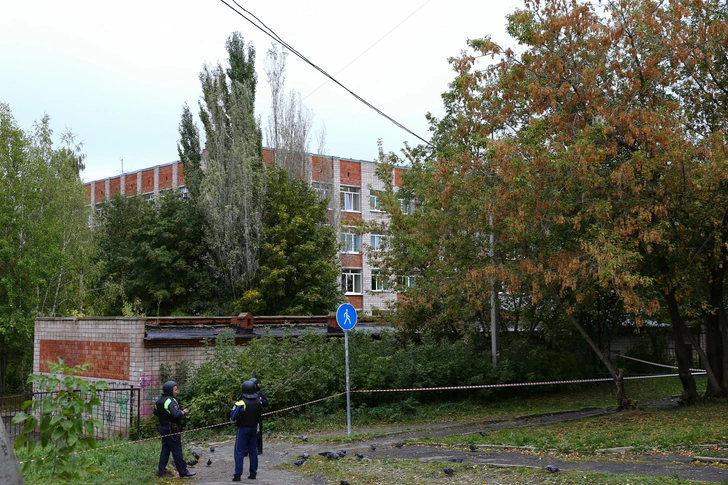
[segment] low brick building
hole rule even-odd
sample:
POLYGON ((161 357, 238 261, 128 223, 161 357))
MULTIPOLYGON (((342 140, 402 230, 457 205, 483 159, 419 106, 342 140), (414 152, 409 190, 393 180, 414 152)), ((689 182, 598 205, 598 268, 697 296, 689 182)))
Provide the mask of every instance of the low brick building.
POLYGON ((88 362, 92 366, 81 376, 88 381, 104 380, 111 389, 140 389, 137 402, 129 402, 130 398, 113 394, 103 402, 99 413, 108 426, 120 433, 131 421, 129 412, 139 412, 143 417, 150 413, 160 388, 160 366, 165 365, 173 366, 184 361, 199 365, 206 357, 206 341, 213 345, 218 334, 225 329, 234 330, 237 344, 242 346, 266 333, 273 336, 291 332, 296 333, 305 330, 323 332, 332 337, 344 336, 333 314, 322 316, 255 317, 247 313, 231 317, 163 317, 157 318, 137 317, 37 318, 35 322, 34 355, 33 373, 48 373, 48 362, 58 362, 59 357, 66 365, 73 366, 88 362))

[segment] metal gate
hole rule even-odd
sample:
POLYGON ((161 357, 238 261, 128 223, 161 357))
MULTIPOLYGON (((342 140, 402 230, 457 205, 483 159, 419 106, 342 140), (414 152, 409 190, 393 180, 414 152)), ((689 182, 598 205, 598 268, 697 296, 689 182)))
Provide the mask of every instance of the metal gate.
MULTIPOLYGON (((93 417, 103 422, 103 429, 97 433, 96 439, 106 439, 120 437, 128 437, 131 429, 135 427, 138 436, 140 423, 140 401, 141 397, 140 388, 126 388, 97 390, 97 396, 102 404, 94 408, 93 417)), ((7 433, 10 440, 14 440, 21 432, 23 427, 21 424, 12 424, 13 417, 23 410, 23 402, 34 399, 42 399, 47 393, 40 392, 28 393, 17 395, 0 397, 0 413, 7 433)))

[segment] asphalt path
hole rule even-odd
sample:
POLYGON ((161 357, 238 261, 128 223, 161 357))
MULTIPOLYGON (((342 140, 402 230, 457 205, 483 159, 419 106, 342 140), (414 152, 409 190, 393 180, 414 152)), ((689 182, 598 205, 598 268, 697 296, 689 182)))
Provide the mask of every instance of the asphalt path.
MULTIPOLYGON (((465 462, 496 467, 525 467, 543 469, 547 464, 562 470, 660 476, 719 483, 728 482, 728 469, 725 464, 698 462, 693 455, 677 452, 638 454, 625 450, 606 451, 597 459, 586 461, 582 459, 569 460, 560 455, 550 455, 546 453, 534 453, 526 449, 492 447, 480 444, 472 451, 467 445, 459 446, 418 445, 407 441, 418 438, 435 438, 460 434, 464 436, 474 433, 516 427, 538 426, 614 413, 614 408, 605 407, 521 417, 503 421, 485 421, 401 427, 354 429, 355 433, 367 433, 372 439, 329 445, 305 442, 299 436, 280 436, 274 434, 264 442, 264 453, 259 458, 258 476, 255 482, 246 479, 249 465, 246 457, 242 482, 263 484, 324 485, 332 483, 323 476, 309 476, 276 468, 281 463, 293 464, 304 452, 312 456, 322 451, 346 449, 348 454, 340 459, 355 459, 355 453, 362 453, 366 460, 390 459, 413 460, 425 462, 442 462, 444 466, 452 465, 451 459, 461 459, 465 462), (371 444, 376 444, 376 451, 371 450, 371 444), (397 448, 397 443, 405 443, 397 448)), ((214 485, 231 482, 234 469, 233 440, 215 443, 189 443, 201 452, 199 463, 191 469, 198 474, 185 482, 214 485), (216 451, 210 451, 212 445, 216 451)), ((310 438, 330 436, 332 434, 310 434, 310 438)))

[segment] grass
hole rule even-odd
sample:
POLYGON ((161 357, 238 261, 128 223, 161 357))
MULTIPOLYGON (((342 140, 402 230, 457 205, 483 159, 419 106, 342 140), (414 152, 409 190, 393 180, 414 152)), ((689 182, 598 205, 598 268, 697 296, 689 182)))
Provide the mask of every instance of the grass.
MULTIPOLYGON (((616 406, 616 398, 609 384, 571 385, 566 388, 551 387, 549 392, 533 393, 525 396, 519 395, 487 401, 471 397, 454 402, 443 400, 438 402, 406 404, 406 399, 376 408, 357 409, 352 403, 352 419, 353 437, 363 439, 377 432, 377 428, 384 428, 395 424, 401 426, 414 426, 445 422, 467 422, 508 419, 513 417, 594 407, 616 406), (397 419, 386 419, 390 416, 397 419)), ((318 432, 339 433, 347 428, 345 407, 337 411, 317 414, 303 412, 279 417, 266 418, 266 427, 279 434, 296 434, 318 432)), ((642 379, 625 381, 627 396, 639 402, 657 400, 682 393, 681 383, 677 377, 642 379)), ((704 390, 706 380, 702 377, 696 377, 699 393, 704 390)))
POLYGON ((568 485, 584 484, 597 485, 695 485, 710 483, 662 476, 650 476, 626 474, 615 475, 611 474, 569 471, 561 471, 555 474, 531 468, 499 468, 469 463, 453 464, 433 463, 423 463, 419 461, 387 460, 358 461, 348 460, 332 461, 313 457, 299 469, 291 465, 285 465, 291 472, 309 475, 325 475, 330 483, 338 483, 341 479, 353 484, 384 485, 416 485, 445 483, 450 484, 505 485, 528 485, 535 484, 568 485), (451 476, 446 475, 442 470, 447 465, 455 471, 451 476))
POLYGON ((632 446, 638 451, 663 450, 712 443, 725 443, 728 439, 728 402, 716 401, 696 405, 691 407, 665 410, 632 410, 606 416, 584 419, 578 421, 525 428, 513 428, 494 431, 483 437, 478 434, 469 435, 465 440, 463 436, 454 436, 438 439, 437 442, 453 445, 465 443, 506 445, 534 447, 536 451, 545 451, 554 450, 564 453, 592 454, 598 449, 632 446))
MULTIPOLYGON (((466 443, 533 446, 540 450, 557 450, 574 455, 588 455, 600 448, 632 445, 646 451, 726 441, 728 425, 728 401, 708 401, 692 407, 667 410, 634 410, 607 416, 539 427, 501 430, 482 437, 478 434, 438 438, 438 442, 454 445, 466 443)), ((310 437, 311 442, 331 442, 361 439, 383 432, 386 425, 411 426, 447 422, 480 422, 589 407, 615 406, 614 395, 606 385, 572 386, 566 391, 536 394, 526 397, 516 396, 485 402, 475 399, 466 399, 456 402, 391 405, 384 415, 397 417, 396 423, 382 423, 382 410, 361 408, 352 418, 354 436, 346 437, 346 412, 343 408, 332 414, 303 413, 267 420, 267 427, 272 429, 278 438, 288 436, 293 439, 305 431, 309 434, 329 431, 325 437, 310 437)), ((448 483, 504 485, 521 484, 669 485, 702 483, 673 478, 567 472, 552 474, 532 469, 502 469, 469 463, 449 464, 456 471, 452 477, 442 472, 443 464, 387 460, 345 460, 335 461, 313 458, 300 468, 284 465, 294 473, 323 474, 336 483, 340 480, 363 484, 413 484, 448 483)), ((160 442, 156 439, 135 443, 120 441, 99 443, 100 447, 117 446, 91 452, 87 455, 100 469, 99 473, 85 477, 78 483, 122 485, 150 483, 150 471, 156 469, 160 442)), ((626 381, 628 397, 639 401, 654 400, 681 393, 681 387, 677 377, 626 381)), ((185 434, 184 443, 230 438, 229 429, 223 428, 185 434)), ((32 472, 24 476, 28 485, 50 483, 32 472)), ((723 456, 724 450, 701 450, 700 455, 723 456)), ((179 483, 176 479, 164 478, 151 482, 157 484, 179 483)), ((29 459, 19 449, 16 457, 21 461, 29 459)), ((698 378, 699 391, 705 387, 704 378, 698 378)))

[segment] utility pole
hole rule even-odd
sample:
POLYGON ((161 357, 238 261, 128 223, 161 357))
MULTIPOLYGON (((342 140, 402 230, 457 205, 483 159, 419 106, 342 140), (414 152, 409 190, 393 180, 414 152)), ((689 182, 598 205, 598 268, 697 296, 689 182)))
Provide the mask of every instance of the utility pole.
MULTIPOLYGON (((499 330, 497 310, 497 298, 495 277, 491 276, 490 282, 491 284, 491 296, 490 300, 491 306, 491 333, 492 355, 492 363, 494 368, 497 368, 499 364, 499 330)), ((494 260, 495 253, 494 249, 495 237, 493 230, 493 216, 491 212, 489 219, 491 228, 490 237, 490 251, 491 261, 494 260)))

